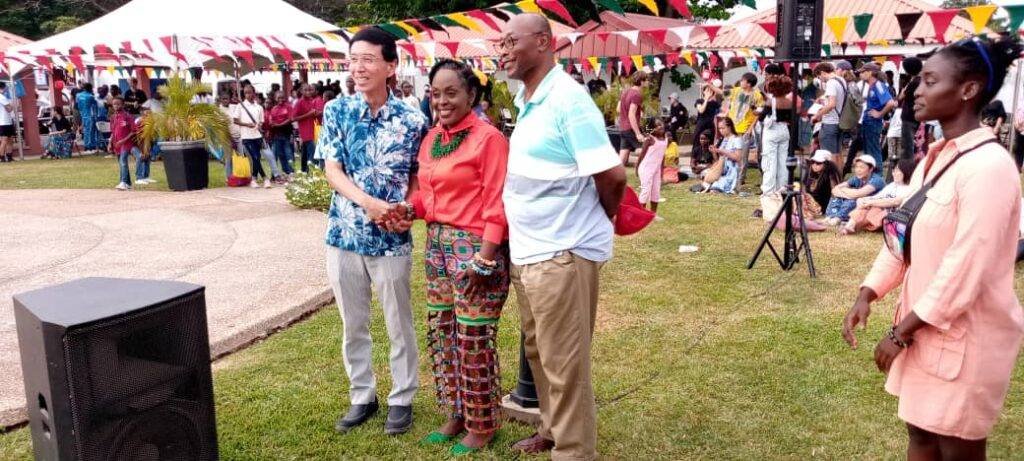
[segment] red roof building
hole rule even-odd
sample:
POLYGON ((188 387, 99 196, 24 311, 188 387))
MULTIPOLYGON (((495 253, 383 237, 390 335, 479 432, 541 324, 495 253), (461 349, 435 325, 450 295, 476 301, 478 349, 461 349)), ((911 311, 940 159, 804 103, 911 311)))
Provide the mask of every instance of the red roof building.
POLYGON ((31 43, 31 41, 23 37, 4 31, 0 30, 0 52, 5 52, 9 48, 13 46, 21 45, 31 43))
POLYGON ((616 57, 638 55, 654 55, 670 53, 678 50, 684 44, 673 32, 663 33, 676 27, 693 26, 692 22, 684 20, 628 13, 623 16, 607 10, 600 13, 601 22, 591 20, 573 31, 582 35, 573 43, 567 38, 558 39, 556 54, 558 58, 584 59, 590 57, 616 57), (636 38, 636 44, 629 38, 613 32, 631 32, 640 31, 636 38), (651 34, 644 31, 662 31, 664 37, 658 37, 657 33, 651 34))

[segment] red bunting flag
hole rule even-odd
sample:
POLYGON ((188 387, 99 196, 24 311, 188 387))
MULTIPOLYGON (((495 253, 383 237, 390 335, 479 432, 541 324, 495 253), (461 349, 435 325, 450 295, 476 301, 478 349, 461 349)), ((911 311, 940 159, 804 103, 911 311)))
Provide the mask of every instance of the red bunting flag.
POLYGON ((252 51, 248 50, 236 50, 232 53, 237 57, 242 59, 248 64, 250 68, 255 68, 254 60, 254 56, 252 51))
POLYGON ((580 63, 581 63, 583 71, 591 71, 592 69, 590 62, 586 59, 581 59, 580 63))
POLYGON ((153 54, 154 50, 148 39, 143 39, 143 42, 146 47, 151 54, 152 52, 153 54))
POLYGON ((603 42, 607 41, 608 37, 609 39, 610 32, 604 31, 602 32, 598 32, 595 34, 599 40, 603 42))
POLYGON ((458 49, 460 43, 458 42, 443 41, 439 43, 441 43, 444 47, 448 49, 452 58, 456 58, 458 49))
POLYGON ((929 11, 927 13, 932 22, 935 31, 935 35, 939 42, 945 44, 946 42, 945 35, 952 20, 961 11, 958 9, 944 9, 942 10, 929 11))
POLYGON ((121 52, 130 54, 134 55, 135 53, 132 47, 132 45, 130 41, 124 41, 122 42, 121 43, 121 52))
POLYGON ((68 58, 79 72, 84 72, 86 69, 82 58, 82 54, 84 54, 84 50, 80 47, 75 46, 69 49, 69 54, 68 58))
POLYGON ((708 36, 709 43, 713 43, 718 33, 722 26, 713 26, 705 25, 701 26, 708 36))
POLYGON ((667 33, 667 29, 654 29, 650 30, 646 30, 643 32, 651 37, 658 43, 664 43, 667 33))
POLYGON ((159 37, 161 41, 170 55, 180 61, 187 63, 187 60, 182 53, 174 50, 173 41, 172 36, 159 37))
POLYGON ((680 61, 680 55, 676 53, 670 53, 666 55, 665 60, 667 67, 674 67, 678 65, 680 61))
POLYGON ((52 59, 48 56, 35 56, 35 59, 38 64, 44 67, 48 70, 52 70, 52 59))
POLYGON ((501 33, 502 31, 500 27, 488 14, 479 9, 466 12, 467 15, 478 20, 482 22, 495 31, 501 33))
POLYGON ((772 37, 776 37, 777 33, 777 22, 769 22, 758 22, 757 24, 766 32, 772 37))
POLYGON ((320 53, 324 60, 329 62, 333 65, 334 63, 326 47, 322 47, 313 50, 311 51, 316 51, 320 53))
POLYGON ((855 44, 861 51, 862 53, 866 53, 867 42, 865 41, 856 41, 855 44))
POLYGON ((692 18, 692 15, 687 5, 687 0, 668 0, 668 2, 682 17, 687 18, 692 18))
POLYGON ((901 69, 901 64, 905 58, 901 55, 894 55, 889 57, 889 61, 893 62, 898 70, 901 69))
POLYGON ((418 55, 415 44, 405 42, 397 44, 401 47, 415 60, 418 59, 418 55))
POLYGON ((631 58, 628 56, 623 56, 619 58, 622 63, 624 72, 626 74, 631 74, 633 69, 633 64, 631 58))
POLYGON ((545 10, 552 12, 571 25, 575 27, 578 26, 563 4, 558 0, 536 0, 536 4, 545 10))
POLYGON ((199 53, 209 57, 215 60, 219 63, 224 62, 224 60, 219 53, 216 52, 212 49, 208 48, 198 49, 199 53))

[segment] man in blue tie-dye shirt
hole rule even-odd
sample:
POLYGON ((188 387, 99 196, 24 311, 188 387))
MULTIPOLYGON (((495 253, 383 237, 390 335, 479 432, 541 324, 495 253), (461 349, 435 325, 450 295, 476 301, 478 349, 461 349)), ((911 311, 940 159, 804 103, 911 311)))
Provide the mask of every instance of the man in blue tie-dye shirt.
POLYGON ((379 225, 387 218, 392 205, 406 200, 417 169, 416 157, 428 124, 423 113, 391 95, 386 86, 387 79, 394 75, 397 64, 395 39, 378 28, 367 28, 353 36, 350 52, 351 70, 357 93, 348 97, 335 99, 326 105, 317 149, 326 162, 325 172, 334 192, 329 214, 326 239, 328 275, 344 322, 343 354, 346 371, 350 379, 350 411, 335 424, 338 431, 345 432, 365 422, 378 410, 375 378, 372 369, 372 345, 369 331, 371 288, 375 288, 383 309, 390 341, 390 367, 393 381, 385 430, 389 435, 407 432, 412 424, 412 401, 418 385, 417 347, 410 302, 411 236, 409 232, 391 233, 379 225))

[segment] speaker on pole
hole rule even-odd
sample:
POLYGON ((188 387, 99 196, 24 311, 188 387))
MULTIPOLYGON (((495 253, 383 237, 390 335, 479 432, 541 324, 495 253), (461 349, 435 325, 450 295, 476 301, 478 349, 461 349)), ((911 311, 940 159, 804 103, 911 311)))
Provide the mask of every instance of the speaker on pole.
POLYGON ((824 0, 778 0, 775 57, 776 61, 815 61, 821 59, 824 6, 824 0))
POLYGON ((35 459, 46 460, 214 460, 218 458, 204 287, 180 282, 89 278, 15 295, 14 308, 35 459))

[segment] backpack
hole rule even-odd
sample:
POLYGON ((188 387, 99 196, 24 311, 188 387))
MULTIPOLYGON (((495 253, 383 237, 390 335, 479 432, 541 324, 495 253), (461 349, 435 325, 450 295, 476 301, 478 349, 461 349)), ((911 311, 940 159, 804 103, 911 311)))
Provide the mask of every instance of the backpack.
MULTIPOLYGON (((846 100, 840 118, 840 129, 846 131, 850 131, 858 126, 865 101, 864 95, 858 87, 856 91, 848 91, 846 100)), ((846 90, 850 90, 849 85, 846 90)))

